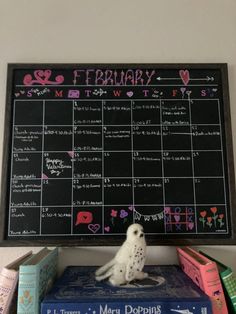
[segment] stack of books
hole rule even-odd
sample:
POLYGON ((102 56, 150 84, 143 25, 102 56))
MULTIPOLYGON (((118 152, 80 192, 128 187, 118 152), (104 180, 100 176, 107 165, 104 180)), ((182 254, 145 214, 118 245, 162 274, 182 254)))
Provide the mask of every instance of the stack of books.
POLYGON ((40 307, 42 299, 52 286, 57 275, 58 253, 58 249, 50 250, 45 248, 35 254, 32 254, 32 250, 12 263, 2 268, 0 272, 0 314, 36 314, 40 313, 40 307))
POLYGON ((189 247, 176 247, 179 259, 179 265, 145 266, 145 270, 150 276, 142 281, 134 281, 124 286, 114 287, 108 281, 96 282, 95 273, 97 267, 91 266, 70 266, 66 267, 62 276, 56 282, 58 259, 58 249, 49 250, 45 248, 35 254, 30 251, 13 262, 0 270, 0 314, 90 314, 219 314, 236 313, 236 279, 231 268, 223 264, 202 252, 189 247))
POLYGON ((188 314, 212 314, 210 298, 196 286, 187 275, 186 276, 179 266, 171 265, 169 266, 146 266, 145 270, 150 275, 146 279, 132 282, 127 285, 116 287, 113 286, 106 281, 102 282, 96 282, 95 277, 95 273, 96 267, 88 266, 68 266, 65 270, 62 276, 55 284, 51 291, 46 296, 42 302, 41 307, 41 314, 63 314, 67 313, 74 314, 173 314, 177 313, 188 314))
POLYGON ((202 252, 199 252, 190 247, 186 247, 180 248, 180 246, 177 250, 179 261, 183 271, 192 279, 195 284, 201 288, 209 297, 211 301, 212 305, 213 314, 231 314, 236 313, 236 278, 233 273, 231 268, 230 268, 202 252))

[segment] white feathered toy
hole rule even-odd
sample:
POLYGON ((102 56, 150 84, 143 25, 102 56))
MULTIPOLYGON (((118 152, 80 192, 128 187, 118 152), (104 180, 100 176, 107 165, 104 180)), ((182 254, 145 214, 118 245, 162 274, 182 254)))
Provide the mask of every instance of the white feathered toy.
POLYGON ((131 224, 127 230, 127 236, 125 241, 120 248, 113 259, 109 262, 103 266, 98 269, 95 273, 95 277, 98 282, 105 279, 109 279, 109 281, 112 285, 117 286, 126 284, 136 279, 141 280, 149 276, 142 271, 145 264, 146 256, 146 243, 143 228, 140 224, 131 224))

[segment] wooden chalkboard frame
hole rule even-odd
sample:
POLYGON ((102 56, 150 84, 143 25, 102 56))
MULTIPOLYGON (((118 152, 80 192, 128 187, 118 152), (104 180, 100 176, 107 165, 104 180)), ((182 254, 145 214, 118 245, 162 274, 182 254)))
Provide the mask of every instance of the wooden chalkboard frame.
POLYGON ((228 67, 226 63, 194 64, 187 64, 183 63, 179 64, 107 64, 58 64, 32 64, 28 63, 24 64, 16 63, 18 64, 8 64, 8 72, 6 96, 5 121, 4 131, 2 169, 1 194, 0 221, 0 246, 42 246, 46 245, 51 246, 84 246, 97 245, 101 246, 114 245, 120 245, 125 238, 121 236, 115 238, 111 236, 107 236, 104 238, 96 239, 96 237, 81 237, 77 239, 61 238, 56 238, 33 240, 11 240, 7 239, 7 218, 8 192, 7 188, 8 184, 10 167, 10 155, 11 127, 13 88, 14 71, 18 69, 43 69, 47 68, 56 69, 87 68, 98 67, 102 69, 112 66, 113 69, 138 67, 142 69, 146 67, 157 69, 174 69, 178 70, 183 69, 199 69, 220 70, 221 73, 225 121, 224 119, 227 161, 227 167, 230 194, 229 199, 231 207, 231 237, 214 239, 214 235, 204 238, 177 238, 173 235, 153 237, 153 236, 148 237, 147 241, 149 245, 236 245, 236 210, 235 187, 234 162, 231 125, 228 79, 228 67))

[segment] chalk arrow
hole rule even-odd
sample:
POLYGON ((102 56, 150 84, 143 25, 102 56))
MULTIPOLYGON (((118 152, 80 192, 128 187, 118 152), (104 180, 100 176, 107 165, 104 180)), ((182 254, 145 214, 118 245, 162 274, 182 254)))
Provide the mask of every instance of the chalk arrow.
MULTIPOLYGON (((193 78, 191 79, 190 77, 190 81, 214 81, 214 77, 210 77, 208 76, 205 78, 193 78)), ((156 78, 158 81, 165 80, 181 80, 181 78, 165 78, 158 77, 156 78)))
POLYGON ((165 78, 157 77, 157 80, 161 81, 162 80, 181 80, 181 78, 165 78))

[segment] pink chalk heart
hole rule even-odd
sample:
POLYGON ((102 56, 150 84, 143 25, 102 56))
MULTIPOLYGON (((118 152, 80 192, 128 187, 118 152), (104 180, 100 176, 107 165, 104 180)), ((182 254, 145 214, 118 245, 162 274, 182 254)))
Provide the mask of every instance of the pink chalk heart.
POLYGON ((98 224, 89 224, 88 227, 88 229, 94 233, 95 233, 100 229, 100 225, 98 224))
POLYGON ((110 227, 108 226, 103 229, 107 232, 111 231, 110 230, 110 227))
POLYGON ((120 212, 120 218, 124 218, 128 216, 128 213, 126 211, 122 209, 120 212))
POLYGON ((50 78, 52 71, 50 70, 44 70, 46 71, 40 70, 35 70, 34 73, 35 77, 39 82, 43 84, 47 83, 49 78, 50 78))
POLYGON ((42 174, 42 179, 48 179, 48 176, 43 173, 42 174))
POLYGON ((128 97, 132 97, 134 93, 132 92, 134 91, 129 91, 126 93, 128 97))
POLYGON ((180 215, 174 215, 174 218, 176 222, 179 222, 180 220, 180 215))
POLYGON ((191 231, 194 227, 194 223, 192 222, 191 222, 189 224, 188 222, 188 227, 191 231))
POLYGON ((185 86, 188 85, 189 81, 190 81, 190 77, 189 72, 188 70, 181 70, 180 69, 179 74, 185 86))

